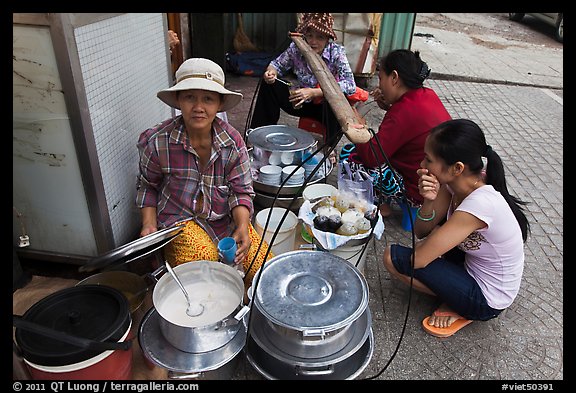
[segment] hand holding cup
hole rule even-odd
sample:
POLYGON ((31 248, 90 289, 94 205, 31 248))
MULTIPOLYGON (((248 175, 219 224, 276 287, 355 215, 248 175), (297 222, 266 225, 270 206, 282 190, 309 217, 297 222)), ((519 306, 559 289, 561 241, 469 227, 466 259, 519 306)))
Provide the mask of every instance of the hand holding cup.
POLYGON ((234 261, 237 250, 237 245, 236 240, 232 237, 225 237, 219 241, 218 246, 217 245, 220 261, 228 265, 234 265, 234 261))
POLYGON ((293 86, 289 88, 289 95, 290 93, 289 101, 291 102, 294 109, 298 109, 302 108, 302 97, 299 95, 301 94, 300 87, 294 86, 293 86))

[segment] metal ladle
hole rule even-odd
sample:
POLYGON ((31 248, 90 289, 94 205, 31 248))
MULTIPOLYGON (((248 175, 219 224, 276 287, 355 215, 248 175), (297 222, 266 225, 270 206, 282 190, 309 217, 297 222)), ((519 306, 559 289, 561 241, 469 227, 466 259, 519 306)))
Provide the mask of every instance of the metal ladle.
POLYGON ((204 309, 204 304, 198 303, 192 304, 189 297, 188 293, 176 274, 172 268, 166 260, 165 264, 169 273, 176 282, 184 294, 188 305, 186 312, 188 316, 193 317, 199 316, 203 313, 204 309))

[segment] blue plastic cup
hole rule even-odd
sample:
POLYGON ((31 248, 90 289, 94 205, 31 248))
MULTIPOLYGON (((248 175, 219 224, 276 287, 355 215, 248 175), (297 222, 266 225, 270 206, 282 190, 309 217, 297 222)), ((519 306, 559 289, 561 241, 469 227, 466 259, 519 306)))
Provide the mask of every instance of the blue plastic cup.
POLYGON ((222 262, 229 265, 233 265, 235 256, 237 249, 237 245, 235 239, 231 237, 225 237, 219 241, 217 248, 222 262))

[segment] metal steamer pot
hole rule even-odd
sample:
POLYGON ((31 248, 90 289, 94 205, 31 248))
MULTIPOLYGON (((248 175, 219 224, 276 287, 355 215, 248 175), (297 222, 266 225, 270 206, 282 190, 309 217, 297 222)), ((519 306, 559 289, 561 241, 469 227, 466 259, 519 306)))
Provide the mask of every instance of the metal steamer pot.
POLYGON ((246 347, 247 358, 257 371, 268 379, 349 379, 355 377, 366 367, 373 353, 373 343, 371 327, 371 315, 368 306, 368 287, 364 277, 356 268, 338 256, 320 251, 293 251, 278 256, 268 261, 262 270, 253 298, 249 335, 246 347))
MULTIPOLYGON (((283 125, 271 125, 256 128, 247 131, 247 137, 252 169, 256 175, 260 166, 272 164, 283 167, 290 165, 300 165, 306 153, 314 153, 317 148, 318 142, 310 133, 300 129, 283 125), (292 157, 292 161, 281 160, 287 155, 292 157)), ((270 207, 274 206, 287 208, 297 211, 303 202, 301 185, 273 185, 260 182, 257 175, 253 179, 253 184, 256 194, 255 203, 263 207, 270 207)), ((322 181, 331 173, 333 166, 330 161, 326 160, 322 175, 318 170, 315 176, 306 184, 313 184, 322 181)))
POLYGON ((187 304, 182 291, 170 275, 163 275, 155 286, 152 297, 154 306, 160 317, 158 322, 160 331, 165 339, 177 349, 188 353, 200 353, 217 350, 230 342, 235 338, 242 326, 242 321, 250 309, 243 304, 244 290, 244 283, 237 270, 225 264, 209 261, 198 261, 175 266, 174 270, 186 289, 193 301, 197 301, 205 307, 203 313, 197 317, 190 317, 186 315, 187 304))
POLYGON ((298 128, 284 125, 270 125, 256 128, 247 131, 247 137, 248 143, 252 148, 253 159, 261 162, 265 165, 270 164, 283 166, 290 165, 299 165, 302 161, 302 154, 306 151, 312 151, 316 148, 317 142, 315 138, 309 133, 298 128), (290 161, 282 161, 280 157, 282 153, 288 153, 292 160, 290 161), (271 158, 274 152, 278 154, 273 155, 278 157, 278 161, 274 161, 275 156, 271 158))

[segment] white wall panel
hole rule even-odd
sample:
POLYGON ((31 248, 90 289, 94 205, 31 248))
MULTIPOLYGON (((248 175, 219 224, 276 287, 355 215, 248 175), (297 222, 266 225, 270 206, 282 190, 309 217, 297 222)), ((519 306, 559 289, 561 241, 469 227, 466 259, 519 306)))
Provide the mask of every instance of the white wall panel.
POLYGON ((38 24, 13 24, 13 239, 16 246, 23 229, 30 238, 29 253, 46 254, 84 258, 98 255, 113 242, 117 247, 131 241, 138 234, 141 218, 135 203, 138 163, 137 140, 142 131, 171 116, 171 109, 155 96, 158 91, 171 85, 171 66, 168 53, 165 14, 52 14, 40 19, 38 24))
POLYGON ((140 225, 139 211, 135 208, 135 189, 138 167, 137 138, 142 131, 169 117, 171 109, 155 97, 158 91, 169 86, 166 57, 166 38, 163 14, 124 14, 75 29, 75 36, 101 173, 115 242, 117 246, 132 240, 140 225))
POLYGON ((18 244, 19 237, 24 231, 30 237, 30 247, 38 250, 69 254, 94 255, 97 251, 73 138, 49 28, 24 25, 13 25, 13 205, 14 209, 13 232, 14 244, 18 244))

